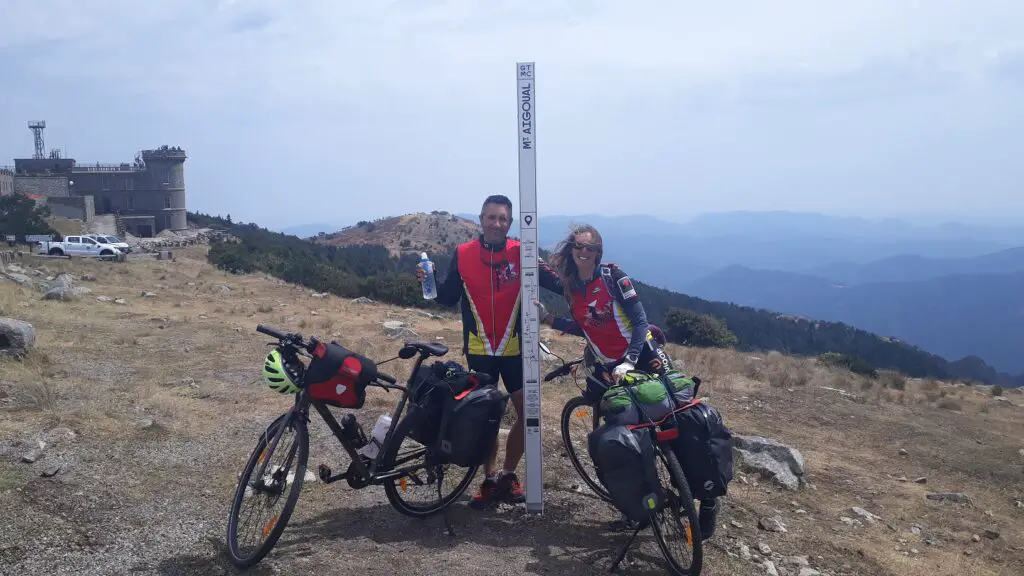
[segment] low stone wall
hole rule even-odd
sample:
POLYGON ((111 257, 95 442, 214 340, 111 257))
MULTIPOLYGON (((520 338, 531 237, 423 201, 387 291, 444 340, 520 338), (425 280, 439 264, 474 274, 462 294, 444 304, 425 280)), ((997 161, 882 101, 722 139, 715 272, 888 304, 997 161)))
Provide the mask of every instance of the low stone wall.
POLYGON ((157 251, 168 248, 180 248, 184 247, 204 244, 208 244, 211 238, 218 238, 224 235, 215 231, 214 233, 201 233, 185 236, 159 236, 152 238, 134 238, 126 241, 137 246, 143 251, 157 251))
POLYGON ((21 264, 23 261, 23 252, 12 250, 0 251, 0 264, 6 265, 12 263, 21 264))

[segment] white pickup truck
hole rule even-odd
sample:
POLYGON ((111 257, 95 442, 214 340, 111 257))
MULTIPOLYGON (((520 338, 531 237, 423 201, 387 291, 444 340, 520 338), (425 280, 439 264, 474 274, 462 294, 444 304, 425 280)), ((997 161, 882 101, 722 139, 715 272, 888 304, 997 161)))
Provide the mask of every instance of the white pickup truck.
POLYGON ((39 242, 41 252, 54 256, 81 256, 112 257, 119 256, 123 253, 115 246, 100 242, 87 236, 71 235, 65 237, 63 241, 45 241, 39 242))
POLYGON ((93 234, 86 234, 85 237, 91 238, 102 244, 109 244, 120 250, 121 252, 128 253, 132 251, 131 246, 116 236, 111 235, 93 234))

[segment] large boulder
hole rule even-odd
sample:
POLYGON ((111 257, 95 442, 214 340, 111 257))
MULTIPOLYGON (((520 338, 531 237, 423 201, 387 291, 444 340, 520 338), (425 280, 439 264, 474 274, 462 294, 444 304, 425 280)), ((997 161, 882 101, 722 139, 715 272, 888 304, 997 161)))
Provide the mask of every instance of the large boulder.
POLYGON ((90 288, 80 287, 75 287, 73 278, 70 274, 62 273, 52 280, 44 290, 43 299, 52 300, 74 300, 81 296, 91 293, 90 288))
POLYGON ((414 331, 410 329, 406 323, 398 320, 389 320, 382 323, 382 327, 385 334, 389 339, 397 339, 402 338, 411 339, 418 338, 418 334, 414 331))
POLYGON ((741 466, 750 471, 772 480, 789 490, 797 490, 806 482, 804 478, 805 471, 803 458, 799 451, 774 440, 758 436, 748 436, 734 435, 733 445, 741 466))
POLYGON ((30 324, 26 322, 10 318, 0 318, 0 357, 15 356, 21 356, 30 350, 34 345, 36 337, 34 327, 30 324))

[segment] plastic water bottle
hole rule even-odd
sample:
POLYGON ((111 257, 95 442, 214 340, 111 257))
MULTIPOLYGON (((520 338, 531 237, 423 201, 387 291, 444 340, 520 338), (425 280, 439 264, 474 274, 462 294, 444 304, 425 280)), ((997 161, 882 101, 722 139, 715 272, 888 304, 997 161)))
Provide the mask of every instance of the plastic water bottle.
POLYGON ((389 414, 384 414, 379 417, 374 426, 369 441, 363 448, 359 449, 360 453, 370 459, 374 459, 377 455, 382 447, 387 433, 391 426, 392 419, 389 414))
POLYGON ((422 284, 423 298, 429 300, 437 298, 437 294, 434 271, 434 265, 429 259, 426 252, 422 252, 419 266, 427 273, 422 284))

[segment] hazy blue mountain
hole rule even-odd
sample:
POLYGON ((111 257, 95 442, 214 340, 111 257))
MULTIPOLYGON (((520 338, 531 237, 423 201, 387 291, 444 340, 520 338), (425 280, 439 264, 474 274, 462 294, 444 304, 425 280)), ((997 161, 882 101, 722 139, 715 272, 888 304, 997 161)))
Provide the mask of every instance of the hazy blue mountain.
POLYGON ((1001 224, 988 225, 956 222, 944 222, 926 225, 895 218, 873 219, 780 211, 738 211, 697 215, 685 224, 692 234, 700 236, 711 236, 726 230, 741 232, 745 236, 766 240, 799 237, 817 237, 888 242, 894 240, 930 241, 935 240, 966 240, 1007 246, 1024 245, 1024 223, 1015 225, 1001 224))
POLYGON ((864 264, 845 262, 817 266, 807 269, 805 273, 846 284, 858 284, 874 282, 894 282, 922 280, 944 276, 968 274, 998 274, 1024 271, 1024 247, 1017 247, 979 256, 955 258, 930 258, 914 255, 900 255, 864 264))
POLYGON ((303 224, 292 226, 278 230, 276 231, 290 235, 294 235, 300 238, 309 238, 323 232, 328 234, 340 230, 349 224, 344 225, 323 223, 312 223, 310 224, 303 224))
POLYGON ((843 322, 864 330, 900 339, 947 358, 961 358, 971 355, 980 357, 1000 371, 1017 373, 1024 371, 1024 273, 951 275, 917 281, 895 282, 879 282, 846 286, 815 276, 730 266, 690 283, 683 291, 697 297, 728 302, 823 320, 843 322))
MULTIPOLYGON (((1024 373, 1024 355, 1018 353, 1024 342, 1024 289, 1024 227, 949 223, 923 225, 896 219, 877 220, 782 212, 735 212, 702 215, 682 223, 651 216, 553 215, 540 218, 540 247, 549 249, 565 237, 571 223, 590 223, 599 229, 605 241, 605 260, 617 262, 635 279, 651 286, 711 300, 723 301, 816 319, 844 322, 864 330, 895 337, 966 366, 991 364, 1003 372, 1024 373)), ((288 233, 306 236, 343 227, 317 224, 290 228, 288 233)), ((514 222, 511 235, 520 236, 519 221, 514 222)), ((477 215, 455 214, 476 222, 477 215)))
MULTIPOLYGON (((632 274, 656 286, 684 291, 689 283, 724 267, 736 265, 757 269, 804 273, 851 282, 924 279, 948 273, 999 272, 999 257, 975 264, 951 263, 947 270, 942 264, 907 267, 900 259, 912 256, 927 259, 975 258, 1024 245, 1024 227, 974 225, 950 223, 926 226, 893 219, 875 221, 858 218, 784 212, 730 212, 700 215, 687 222, 676 222, 651 216, 555 215, 540 217, 540 246, 549 249, 565 237, 572 223, 590 223, 599 230, 604 240, 606 260, 618 262, 632 274), (881 272, 874 276, 876 268, 880 270, 897 270, 888 276, 881 272), (873 264, 887 259, 898 259, 891 263, 873 264)), ((510 234, 519 236, 519 223, 515 221, 510 234)), ((473 214, 457 214, 476 221, 473 214)), ((1022 269, 1011 266, 1006 270, 1022 269)))

